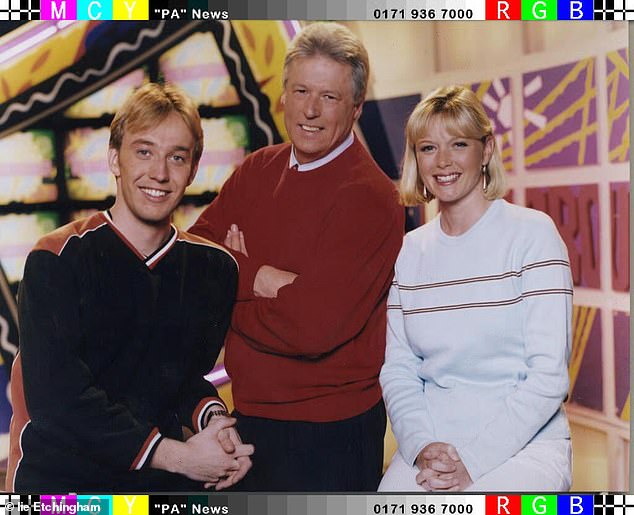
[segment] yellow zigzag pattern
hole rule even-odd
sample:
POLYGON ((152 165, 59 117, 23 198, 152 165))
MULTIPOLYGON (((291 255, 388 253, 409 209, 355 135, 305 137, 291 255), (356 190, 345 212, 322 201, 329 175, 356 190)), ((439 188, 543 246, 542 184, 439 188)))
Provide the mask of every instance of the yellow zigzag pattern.
MULTIPOLYGON (((596 95, 596 88, 592 88, 592 81, 594 65, 593 59, 589 58, 579 61, 539 104, 532 110, 536 113, 542 113, 563 95, 568 85, 574 82, 582 72, 586 72, 585 79, 584 94, 564 110, 548 122, 544 128, 536 131, 526 138, 525 144, 527 148, 544 138, 580 110, 582 111, 582 124, 578 131, 567 136, 538 151, 526 154, 526 165, 530 166, 560 151, 577 140, 580 144, 577 164, 582 165, 586 147, 587 138, 597 131, 597 123, 588 124, 590 102, 596 95)), ((524 119, 524 128, 530 123, 524 119)))
MULTIPOLYGON (((608 74, 607 80, 608 90, 610 93, 608 107, 608 116, 610 137, 614 128, 614 124, 629 108, 629 97, 619 106, 616 106, 617 94, 622 80, 629 84, 629 71, 627 62, 621 56, 618 51, 607 53, 607 58, 616 68, 608 74)), ((609 151, 609 160, 612 162, 625 162, 629 148, 629 135, 630 125, 629 116, 626 119, 626 128, 618 145, 609 151)))

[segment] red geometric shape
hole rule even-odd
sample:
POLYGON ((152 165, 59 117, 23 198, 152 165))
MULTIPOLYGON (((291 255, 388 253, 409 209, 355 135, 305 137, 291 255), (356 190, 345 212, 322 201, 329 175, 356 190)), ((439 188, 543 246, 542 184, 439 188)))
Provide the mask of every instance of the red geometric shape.
POLYGON ((485 15, 487 20, 521 20, 521 0, 486 0, 485 15))
POLYGON ((599 220, 598 189, 597 184, 585 185, 564 186, 545 188, 527 188, 526 193, 526 205, 547 213, 554 221, 567 248, 571 265, 574 285, 595 288, 600 288, 599 220))
POLYGON ((612 287, 615 291, 628 292, 630 288, 630 213, 629 207, 630 201, 629 182, 610 183, 611 236, 612 264, 612 287))
POLYGON ((486 495, 485 505, 486 507, 486 515, 521 515, 521 495, 486 495))

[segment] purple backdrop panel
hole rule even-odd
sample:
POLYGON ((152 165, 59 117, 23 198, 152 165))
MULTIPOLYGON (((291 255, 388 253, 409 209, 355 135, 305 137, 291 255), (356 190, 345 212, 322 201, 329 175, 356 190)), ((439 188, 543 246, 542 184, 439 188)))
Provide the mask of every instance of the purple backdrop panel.
POLYGON ((575 305, 573 313, 573 346, 570 367, 571 399, 576 404, 599 411, 603 410, 601 331, 601 312, 598 308, 575 305))
POLYGON ((513 168, 512 125, 512 99, 510 78, 503 78, 486 81, 471 84, 470 86, 482 103, 488 116, 491 119, 498 147, 501 153, 504 166, 507 171, 512 172, 513 168))
MULTIPOLYGON (((393 180, 400 178, 400 166, 405 146, 405 137, 404 130, 408 117, 416 105, 421 99, 420 95, 405 96, 380 100, 370 100, 365 102, 363 112, 358 122, 373 157, 386 174, 393 180)), ((413 229, 424 223, 424 209, 411 208, 405 210, 406 218, 406 232, 413 229)))
POLYGON ((584 185, 560 186, 544 188, 526 188, 526 206, 546 212, 554 221, 567 247, 572 269, 573 282, 577 286, 600 288, 599 211, 598 188, 596 184, 584 185))
POLYGON ((362 114, 359 120, 359 125, 373 157, 390 178, 395 179, 400 178, 400 166, 405 146, 404 130, 408 117, 416 105, 421 99, 421 95, 411 95, 407 96, 380 100, 370 100, 365 102, 362 114))
POLYGON ((616 291, 628 292, 630 289, 630 183, 626 181, 610 183, 611 240, 612 262, 612 288, 616 291))
POLYGON ((609 156, 610 162, 629 162, 629 83, 628 50, 622 49, 617 51, 608 53, 606 57, 607 65, 607 88, 609 136, 609 156))
MULTIPOLYGON (((617 411, 619 417, 623 417, 623 411, 628 401, 630 393, 630 315, 626 312, 615 311, 613 314, 615 357, 615 380, 617 411)), ((625 417, 629 420, 629 416, 625 417)))
POLYGON ((589 58, 577 62, 523 74, 525 162, 527 170, 551 167, 597 164, 597 135, 595 59, 589 58))

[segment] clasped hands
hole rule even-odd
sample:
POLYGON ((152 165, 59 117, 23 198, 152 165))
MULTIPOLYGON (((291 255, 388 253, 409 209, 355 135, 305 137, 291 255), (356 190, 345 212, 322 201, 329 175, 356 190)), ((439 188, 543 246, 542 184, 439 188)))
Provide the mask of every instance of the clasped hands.
MULTIPOLYGON (((268 265, 262 265, 256 274, 253 287, 253 292, 256 297, 269 298, 276 298, 279 289, 285 285, 292 284, 299 274, 284 270, 268 265)), ((224 246, 232 250, 240 252, 248 257, 248 252, 246 247, 245 238, 243 233, 236 224, 232 224, 227 233, 224 242, 224 246)))
POLYGON ((424 488, 428 490, 437 491, 462 491, 473 483, 471 478, 454 446, 450 444, 442 442, 433 442, 424 447, 417 457, 415 464, 420 470, 416 477, 416 482, 424 488))
POLYGON ((254 445, 243 444, 235 428, 236 419, 228 416, 214 416, 202 431, 187 438, 184 444, 184 451, 179 454, 177 459, 178 469, 173 471, 181 473, 193 480, 205 483, 204 487, 209 488, 213 487, 217 490, 225 489, 239 482, 246 474, 252 465, 250 457, 254 452, 254 445))

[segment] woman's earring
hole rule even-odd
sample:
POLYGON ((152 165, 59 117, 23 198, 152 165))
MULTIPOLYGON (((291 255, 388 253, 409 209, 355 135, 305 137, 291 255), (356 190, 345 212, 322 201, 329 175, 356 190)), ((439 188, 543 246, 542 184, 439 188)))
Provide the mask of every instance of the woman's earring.
POLYGON ((426 202, 430 202, 435 198, 433 194, 432 194, 428 191, 424 182, 423 183, 423 200, 426 202))
POLYGON ((483 179, 482 188, 485 193, 488 187, 488 180, 487 180, 489 175, 488 171, 487 166, 486 164, 483 164, 481 168, 483 179))

